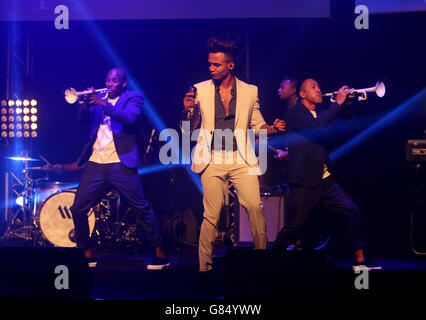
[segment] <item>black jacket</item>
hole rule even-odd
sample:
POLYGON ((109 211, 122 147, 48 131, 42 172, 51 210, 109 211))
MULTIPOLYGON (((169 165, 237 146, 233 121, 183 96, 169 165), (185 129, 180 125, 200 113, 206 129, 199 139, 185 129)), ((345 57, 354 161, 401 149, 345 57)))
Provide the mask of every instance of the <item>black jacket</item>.
POLYGON ((288 108, 285 118, 288 133, 287 137, 289 150, 288 165, 288 183, 309 187, 317 187, 322 177, 325 163, 330 170, 330 164, 328 152, 325 150, 324 146, 327 138, 325 128, 332 121, 340 109, 340 106, 336 103, 331 104, 329 108, 321 113, 315 118, 307 107, 300 102, 288 108))

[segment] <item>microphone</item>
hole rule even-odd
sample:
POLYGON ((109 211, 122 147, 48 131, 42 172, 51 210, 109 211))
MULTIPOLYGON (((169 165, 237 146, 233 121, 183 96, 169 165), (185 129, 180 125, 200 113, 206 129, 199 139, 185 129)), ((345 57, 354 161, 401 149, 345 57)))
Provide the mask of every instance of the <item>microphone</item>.
POLYGON ((155 133, 155 129, 156 128, 152 129, 151 135, 149 141, 148 146, 146 150, 146 154, 148 154, 151 148, 152 140, 155 133))
MULTIPOLYGON (((195 86, 191 86, 190 88, 189 86, 188 93, 189 93, 194 95, 195 103, 196 106, 197 102, 196 100, 197 94, 197 88, 195 86)), ((195 106, 193 107, 189 107, 189 110, 188 115, 190 119, 193 115, 194 109, 195 106)))

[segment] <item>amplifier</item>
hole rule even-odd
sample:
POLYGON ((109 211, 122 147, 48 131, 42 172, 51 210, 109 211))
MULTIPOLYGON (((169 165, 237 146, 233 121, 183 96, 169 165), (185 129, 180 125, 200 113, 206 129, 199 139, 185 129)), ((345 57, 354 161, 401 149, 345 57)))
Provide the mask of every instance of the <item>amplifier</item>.
MULTIPOLYGON (((261 195, 261 199, 263 204, 266 218, 266 222, 268 242, 271 243, 275 240, 278 233, 284 225, 285 203, 285 199, 284 195, 261 195)), ((236 234, 236 242, 239 244, 252 244, 252 237, 249 225, 247 213, 244 208, 240 204, 239 211, 239 219, 237 219, 236 234)))
POLYGON ((412 161, 416 162, 419 161, 421 162, 426 161, 426 140, 408 140, 407 145, 406 152, 407 152, 406 156, 406 160, 408 161, 412 161))

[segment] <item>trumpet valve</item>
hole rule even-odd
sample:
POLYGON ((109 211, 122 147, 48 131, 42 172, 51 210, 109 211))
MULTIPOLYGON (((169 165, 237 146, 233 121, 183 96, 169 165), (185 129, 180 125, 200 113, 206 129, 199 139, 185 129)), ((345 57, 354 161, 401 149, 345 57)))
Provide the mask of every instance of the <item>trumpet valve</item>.
POLYGON ((367 100, 367 95, 366 91, 362 90, 358 90, 360 91, 357 91, 358 95, 358 101, 362 101, 367 100))

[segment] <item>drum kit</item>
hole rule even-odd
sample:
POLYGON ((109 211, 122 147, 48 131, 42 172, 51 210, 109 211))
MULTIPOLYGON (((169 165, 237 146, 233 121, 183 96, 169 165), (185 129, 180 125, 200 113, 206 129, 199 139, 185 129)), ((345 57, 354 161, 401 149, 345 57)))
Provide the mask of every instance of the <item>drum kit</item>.
MULTIPOLYGON (((77 183, 50 180, 48 173, 63 174, 68 170, 55 168, 43 158, 47 165, 30 167, 29 164, 41 160, 28 157, 10 157, 6 159, 20 162, 24 164, 20 180, 14 173, 10 172, 13 179, 11 186, 14 194, 21 199, 19 206, 8 220, 6 230, 0 240, 17 239, 23 239, 27 241, 32 241, 34 246, 77 247, 72 213, 70 209, 75 199, 77 183), (37 173, 45 174, 44 178, 35 178, 37 173)), ((118 192, 112 190, 102 198, 88 213, 89 228, 93 244, 102 249, 118 249, 122 248, 133 249, 140 245, 141 241, 136 223, 132 218, 131 209, 121 205, 118 192)))

